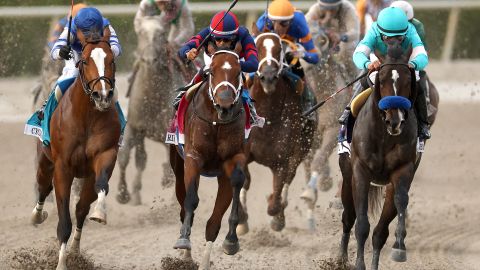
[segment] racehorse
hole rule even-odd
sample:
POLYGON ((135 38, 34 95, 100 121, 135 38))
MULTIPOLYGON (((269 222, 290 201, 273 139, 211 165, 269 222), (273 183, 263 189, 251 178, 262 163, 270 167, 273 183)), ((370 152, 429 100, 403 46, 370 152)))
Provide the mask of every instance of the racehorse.
POLYGON ((343 231, 340 248, 340 260, 348 261, 348 243, 351 230, 356 220, 355 234, 357 241, 357 250, 356 269, 365 269, 364 256, 364 245, 369 233, 370 226, 367 214, 374 204, 378 206, 383 194, 378 186, 387 185, 385 201, 379 221, 373 232, 373 248, 372 269, 378 269, 380 252, 388 237, 388 225, 397 216, 396 240, 392 250, 392 259, 399 262, 406 261, 406 249, 404 241, 406 235, 405 216, 409 197, 408 193, 415 173, 417 133, 417 124, 415 114, 412 108, 417 94, 415 83, 415 73, 407 65, 409 54, 402 54, 402 50, 399 46, 389 45, 387 56, 376 76, 372 92, 360 111, 353 128, 351 148, 351 163, 347 154, 342 154, 339 161, 343 177, 342 200, 344 210, 342 215, 343 231))
POLYGON ((231 256, 240 250, 236 231, 238 221, 239 193, 244 183, 246 159, 244 155, 246 114, 242 102, 242 76, 238 54, 242 49, 238 42, 234 51, 219 50, 212 54, 212 60, 207 81, 196 91, 185 113, 184 134, 185 142, 184 147, 172 145, 170 149, 170 162, 176 178, 176 196, 181 207, 180 218, 182 224, 179 238, 174 246, 175 249, 181 249, 185 250, 184 256, 190 256, 191 245, 189 239, 195 210, 199 202, 198 191, 200 174, 217 176, 218 182, 218 190, 213 213, 208 221, 205 234, 207 243, 204 257, 201 264, 201 269, 208 269, 210 265, 210 255, 213 243, 217 237, 220 229, 222 217, 229 206, 233 196, 232 208, 229 220, 229 231, 223 244, 224 252, 231 256))
MULTIPOLYGON (((302 112, 301 100, 303 87, 296 87, 285 73, 284 52, 281 38, 276 33, 264 33, 255 38, 260 60, 259 68, 253 80, 253 84, 250 90, 252 98, 256 101, 256 107, 259 114, 266 117, 266 126, 261 129, 253 129, 246 147, 247 164, 255 161, 270 168, 273 174, 273 193, 269 196, 267 213, 273 217, 270 225, 273 230, 280 231, 285 227, 285 220, 284 211, 288 203, 287 196, 289 187, 295 176, 297 168, 309 152, 313 142, 317 121, 308 121, 301 116, 302 112)), ((247 192, 250 186, 251 177, 247 166, 246 175, 246 181, 241 191, 240 223, 237 228, 237 234, 244 234, 248 231, 246 199, 247 192)))
POLYGON ((59 259, 57 269, 66 269, 66 246, 72 230, 72 225, 69 207, 71 185, 74 177, 85 179, 75 211, 77 223, 73 241, 70 250, 78 253, 80 248, 80 242, 83 225, 90 208, 90 204, 98 198, 96 205, 90 219, 106 225, 106 196, 109 190, 108 181, 115 166, 121 129, 119 117, 114 105, 115 71, 114 57, 108 42, 110 33, 107 27, 103 38, 97 33, 92 33, 87 37, 79 30, 77 35, 82 45, 82 55, 78 64, 79 74, 74 83, 62 98, 50 121, 51 131, 51 147, 42 147, 40 141, 37 146, 38 167, 37 172, 37 179, 39 196, 37 204, 33 211, 31 219, 33 224, 40 224, 47 218, 48 214, 43 208, 44 201, 54 187, 59 218, 57 229, 57 237, 60 243, 59 259))
MULTIPOLYGON (((131 200, 134 205, 141 204, 140 192, 142 184, 142 174, 146 166, 147 156, 144 140, 148 138, 158 142, 164 143, 165 135, 163 131, 167 129, 173 110, 170 102, 173 98, 174 91, 171 91, 172 87, 177 88, 183 83, 182 77, 174 73, 174 58, 176 57, 167 41, 167 37, 158 16, 142 18, 137 31, 138 37, 138 56, 135 66, 136 72, 129 93, 128 121, 125 133, 124 144, 119 153, 118 160, 120 171, 120 179, 118 187, 117 201, 123 204, 131 200), (132 194, 128 190, 126 180, 126 168, 129 162, 130 151, 135 147, 135 160, 137 172, 132 185, 132 194)), ((173 176, 169 165, 166 161, 163 165, 164 175, 162 181, 163 186, 173 182, 173 176)))
MULTIPOLYGON (((315 178, 314 187, 307 186, 301 197, 306 202, 307 206, 308 225, 310 230, 314 230, 315 224, 313 216, 313 212, 317 198, 316 182, 320 183, 319 187, 321 191, 327 191, 333 186, 333 180, 330 174, 331 171, 328 160, 334 151, 337 144, 338 124, 337 119, 349 101, 349 94, 344 93, 336 96, 334 100, 328 102, 318 110, 318 115, 319 119, 315 139, 313 155, 305 165, 309 179, 315 178)), ((336 91, 337 86, 349 82, 355 74, 349 68, 348 63, 340 63, 333 57, 334 47, 338 45, 331 42, 320 26, 316 28, 312 29, 313 35, 313 41, 319 52, 321 60, 319 64, 315 65, 306 64, 304 69, 308 83, 315 94, 317 100, 323 100, 336 91)))

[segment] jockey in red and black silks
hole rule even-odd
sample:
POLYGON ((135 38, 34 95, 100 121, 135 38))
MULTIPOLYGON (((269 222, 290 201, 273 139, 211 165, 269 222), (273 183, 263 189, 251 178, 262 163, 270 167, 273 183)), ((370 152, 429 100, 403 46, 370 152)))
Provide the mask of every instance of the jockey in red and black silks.
MULTIPOLYGON (((257 71, 259 62, 255 43, 247 28, 239 25, 236 15, 231 12, 225 14, 224 10, 214 15, 209 26, 201 30, 198 34, 194 36, 179 49, 178 54, 182 59, 194 60, 198 55, 201 49, 200 44, 208 37, 203 46, 205 53, 205 67, 195 75, 190 84, 179 90, 181 91, 174 101, 174 107, 178 106, 178 103, 186 90, 191 86, 204 80, 204 70, 208 69, 210 64, 210 55, 208 55, 208 46, 213 46, 216 50, 226 50, 233 51, 237 43, 240 43, 242 50, 239 57, 241 59, 240 64, 242 72, 248 73, 257 71), (208 36, 211 30, 212 34, 208 36)), ((248 91, 246 90, 242 91, 242 99, 248 104, 252 118, 252 125, 263 126, 264 118, 258 116, 250 98, 248 91)))

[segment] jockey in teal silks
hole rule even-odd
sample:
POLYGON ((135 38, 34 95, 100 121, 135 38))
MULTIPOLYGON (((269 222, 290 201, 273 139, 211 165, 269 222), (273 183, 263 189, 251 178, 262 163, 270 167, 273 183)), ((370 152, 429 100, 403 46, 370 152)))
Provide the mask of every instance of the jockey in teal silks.
MULTIPOLYGON (((370 53, 375 52, 381 55, 386 55, 387 51, 386 41, 395 40, 401 42, 401 47, 406 51, 412 49, 408 64, 410 68, 415 69, 416 73, 424 69, 428 63, 428 58, 427 53, 423 44, 413 25, 409 23, 406 15, 404 11, 395 7, 389 7, 382 10, 379 14, 378 19, 367 32, 364 38, 358 45, 353 55, 353 60, 356 66, 360 69, 367 70, 372 72, 378 70, 381 65, 380 60, 370 61, 370 53)), ((430 138, 429 126, 427 122, 423 122, 419 114, 426 113, 426 101, 424 108, 418 108, 419 99, 425 100, 425 94, 419 90, 415 105, 415 109, 418 121, 418 133, 419 139, 424 140, 430 138)), ((338 121, 345 125, 350 114, 350 103, 338 121)), ((340 144, 346 140, 344 131, 338 136, 340 144)), ((362 91, 355 92, 352 99, 362 91)))
MULTIPOLYGON (((317 50, 314 45, 310 31, 304 14, 300 11, 296 11, 294 6, 287 0, 275 0, 270 5, 267 12, 261 15, 258 19, 255 25, 257 31, 254 31, 255 36, 263 32, 273 32, 280 36, 282 39, 286 39, 299 44, 299 48, 295 51, 286 52, 285 58, 286 62, 290 64, 294 58, 301 58, 311 64, 317 64, 319 61, 319 56, 317 50)), ((304 83, 304 89, 302 99, 303 110, 305 111, 311 108, 315 102, 314 95, 308 88, 306 83, 304 83)), ((287 76, 295 82, 305 78, 305 74, 299 61, 290 67, 291 72, 287 76)), ((316 114, 310 114, 309 120, 315 121, 316 114)))
MULTIPOLYGON (((67 37, 69 32, 68 25, 66 26, 51 50, 51 56, 53 60, 65 60, 65 66, 60 77, 58 79, 55 87, 48 99, 40 111, 36 112, 28 122, 27 127, 32 124, 39 124, 34 117, 40 120, 44 120, 42 124, 43 138, 41 138, 45 145, 49 145, 49 120, 58 103, 63 95, 75 80, 79 73, 76 64, 80 57, 82 52, 82 46, 77 37, 77 32, 80 31, 87 37, 92 33, 97 33, 103 36, 104 29, 108 27, 111 33, 109 41, 114 57, 118 57, 121 53, 121 47, 115 31, 108 20, 102 16, 98 9, 91 7, 84 7, 78 11, 77 15, 73 19, 70 32, 70 45, 67 44, 67 37)), ((119 115, 123 133, 123 130, 126 122, 117 100, 115 105, 119 115)), ((31 135, 39 135, 37 134, 28 134, 31 135)))

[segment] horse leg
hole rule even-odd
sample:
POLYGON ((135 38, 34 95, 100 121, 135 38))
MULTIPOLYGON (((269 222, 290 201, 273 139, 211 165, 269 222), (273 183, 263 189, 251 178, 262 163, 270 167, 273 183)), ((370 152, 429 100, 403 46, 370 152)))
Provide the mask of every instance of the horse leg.
MULTIPOLYGON (((189 239, 191 232, 191 227, 193 223, 194 212, 198 205, 199 201, 198 192, 200 173, 200 169, 202 166, 200 158, 195 159, 190 156, 185 156, 185 163, 184 168, 186 169, 184 173, 184 188, 186 192, 185 197, 183 204, 183 223, 180 232, 180 236, 174 246, 175 249, 191 249, 191 244, 189 239)), ((177 174, 177 186, 181 183, 178 183, 179 179, 177 174)))
POLYGON ((141 198, 140 191, 142 187, 142 175, 144 170, 145 170, 147 158, 147 154, 145 150, 144 134, 143 133, 137 138, 137 142, 135 150, 135 161, 137 173, 132 186, 132 192, 131 196, 133 205, 141 205, 141 198))
POLYGON ((247 192, 249 189, 251 181, 251 176, 247 165, 244 172, 245 174, 245 182, 241 190, 240 191, 240 204, 238 208, 239 222, 236 229, 237 235, 245 235, 249 230, 248 221, 247 200, 247 192))
POLYGON ((242 153, 236 155, 229 161, 224 164, 224 171, 227 177, 229 177, 231 186, 230 190, 234 189, 233 190, 233 194, 232 205, 229 221, 229 230, 223 243, 223 247, 224 253, 229 255, 233 255, 237 253, 240 247, 239 248, 238 238, 236 232, 236 228, 238 224, 239 220, 238 210, 240 203, 240 191, 244 184, 245 180, 245 176, 244 169, 246 166, 246 162, 245 155, 242 153))
POLYGON ((171 166, 176 178, 176 183, 175 187, 176 197, 181 209, 180 215, 180 219, 181 223, 183 223, 185 215, 184 203, 186 195, 184 180, 184 162, 182 158, 178 153, 175 146, 171 144, 169 153, 170 155, 170 162, 171 166))
POLYGON ((334 125, 329 127, 325 127, 322 138, 321 146, 317 152, 315 157, 312 163, 318 174, 319 180, 319 189, 324 192, 328 191, 332 188, 333 184, 333 180, 330 174, 330 167, 328 163, 329 158, 335 149, 337 144, 337 138, 338 128, 334 125))
POLYGON ((116 197, 117 201, 121 204, 127 204, 130 200, 130 196, 127 185, 126 180, 126 169, 128 165, 130 156, 130 152, 134 145, 136 134, 136 132, 131 126, 127 125, 123 141, 124 141, 124 145, 119 149, 118 156, 118 161, 120 172, 120 178, 118 186, 118 192, 116 197))
MULTIPOLYGON (((365 244, 369 234, 370 226, 368 219, 368 198, 370 183, 370 176, 368 173, 368 169, 364 168, 362 164, 358 161, 353 163, 353 181, 352 185, 354 186, 354 202, 355 206, 356 220, 355 233, 357 241, 357 249, 356 270, 365 270, 364 254, 365 244)), ((345 185, 343 189, 347 188, 345 185)))
POLYGON ((98 154, 94 159, 93 164, 95 175, 95 184, 94 188, 97 195, 98 199, 93 212, 90 216, 89 219, 100 223, 104 225, 107 223, 106 204, 106 195, 108 194, 109 188, 108 182, 110 178, 114 168, 118 151, 116 148, 112 148, 98 154))
POLYGON ((162 164, 163 172, 163 176, 161 182, 162 187, 167 188, 171 187, 174 183, 175 179, 175 175, 173 172, 171 165, 169 162, 165 162, 162 164))
POLYGON ((71 185, 73 180, 72 169, 65 165, 60 159, 59 161, 55 163, 54 177, 54 181, 55 193, 59 218, 57 229, 57 238, 59 241, 60 246, 58 263, 56 269, 59 270, 67 270, 66 259, 67 255, 66 250, 66 246, 72 230, 72 225, 69 206, 70 202, 71 185))
POLYGON ((39 149, 37 171, 36 177, 37 181, 37 189, 38 193, 37 204, 32 212, 31 219, 31 224, 37 225, 43 223, 48 216, 48 212, 43 209, 44 203, 47 197, 53 189, 52 180, 54 169, 53 164, 43 152, 41 149, 39 149))
POLYGON ((352 180, 352 168, 350 158, 347 153, 339 154, 339 164, 341 171, 343 179, 343 187, 341 191, 341 198, 343 206, 342 221, 343 229, 343 233, 340 245, 339 260, 343 263, 348 263, 348 245, 350 237, 351 230, 355 222, 356 217, 355 208, 353 197, 352 180))
POLYGON ((80 243, 82 231, 85 219, 89 212, 91 203, 93 203, 97 198, 97 194, 95 191, 95 177, 91 177, 83 180, 83 184, 82 188, 80 192, 80 197, 76 205, 76 209, 75 211, 77 224, 72 243, 71 242, 70 251, 73 253, 80 253, 80 243))
POLYGON ((379 259, 381 250, 386 242, 389 234, 389 230, 388 227, 390 223, 395 217, 397 213, 394 202, 394 192, 393 185, 389 185, 387 186, 385 202, 383 208, 379 221, 373 232, 372 241, 373 250, 372 265, 372 270, 378 270, 379 259))
MULTIPOLYGON (((206 245, 203 257, 199 269, 210 269, 210 256, 213 244, 217 237, 220 229, 223 216, 228 208, 232 199, 233 193, 229 178, 225 175, 218 176, 218 188, 217 195, 213 212, 211 216, 207 222, 205 235, 206 241, 206 245)), ((225 249, 224 247, 225 253, 229 254, 225 249)))
POLYGON ((396 239, 392 248, 391 259, 397 262, 404 262, 407 260, 406 253, 406 249, 405 245, 404 240, 406 236, 406 227, 405 223, 406 219, 406 211, 409 199, 408 191, 409 191, 411 183, 413 179, 414 171, 414 167, 413 163, 404 166, 400 169, 392 174, 391 178, 394 188, 394 199, 393 199, 397 213, 397 219, 398 221, 396 231, 395 233, 396 239))

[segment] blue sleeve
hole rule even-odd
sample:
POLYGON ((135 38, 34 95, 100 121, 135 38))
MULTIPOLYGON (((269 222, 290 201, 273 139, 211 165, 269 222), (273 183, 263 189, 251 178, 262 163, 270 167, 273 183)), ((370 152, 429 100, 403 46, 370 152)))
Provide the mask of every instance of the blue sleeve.
POLYGON ((240 63, 242 72, 248 72, 246 73, 258 71, 257 70, 259 61, 258 60, 258 54, 256 46, 254 40, 250 34, 249 33, 247 29, 242 27, 239 31, 241 36, 241 43, 243 50, 242 54, 245 61, 241 61, 240 63))
POLYGON ((186 59, 186 53, 192 49, 195 48, 199 49, 198 48, 200 44, 208 35, 210 31, 208 27, 203 29, 198 33, 198 34, 194 36, 187 42, 178 50, 178 54, 182 59, 186 59))
POLYGON ((288 33, 297 38, 300 44, 304 47, 306 51, 303 59, 311 64, 316 64, 319 62, 319 58, 317 50, 313 43, 312 36, 309 29, 305 16, 302 12, 296 11, 294 15, 293 23, 291 26, 291 31, 288 33))
POLYGON ((265 12, 257 19, 256 25, 257 27, 260 32, 263 32, 265 27, 265 22, 267 25, 267 29, 272 30, 272 24, 270 20, 265 16, 267 16, 265 12))
POLYGON ((364 37, 357 46, 354 52, 353 56, 353 60, 357 68, 362 69, 362 70, 367 68, 371 61, 370 60, 370 53, 375 49, 376 35, 374 28, 375 26, 375 22, 370 29, 367 32, 364 37))

